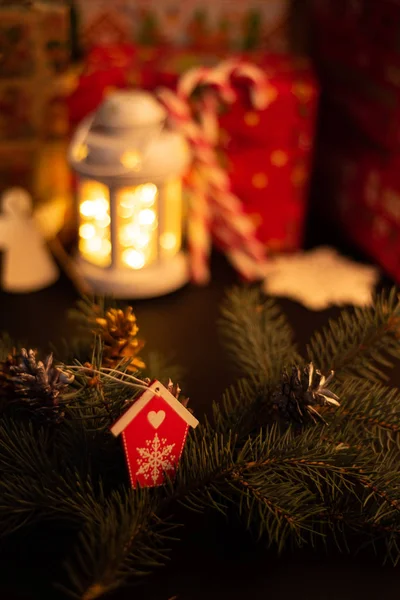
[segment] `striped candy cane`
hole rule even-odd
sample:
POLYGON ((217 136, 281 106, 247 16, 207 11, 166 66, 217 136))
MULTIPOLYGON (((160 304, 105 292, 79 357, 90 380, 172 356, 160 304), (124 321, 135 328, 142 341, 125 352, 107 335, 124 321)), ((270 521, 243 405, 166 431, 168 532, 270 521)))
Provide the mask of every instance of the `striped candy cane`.
POLYGON ((190 204, 188 238, 191 261, 192 277, 195 282, 201 284, 208 282, 210 276, 208 264, 212 238, 223 250, 230 261, 244 278, 251 281, 262 277, 265 260, 265 249, 257 239, 255 227, 248 215, 244 212, 242 203, 239 198, 232 193, 230 179, 220 163, 217 153, 219 130, 217 115, 219 103, 233 103, 237 98, 233 83, 235 77, 244 78, 248 85, 253 106, 258 109, 264 108, 275 98, 263 72, 256 66, 237 59, 224 61, 214 68, 199 67, 189 70, 180 79, 176 92, 163 88, 158 91, 158 96, 168 110, 170 117, 186 137, 191 145, 193 153, 193 165, 185 181, 190 193, 190 204), (193 91, 201 89, 200 99, 196 105, 193 99, 193 91))

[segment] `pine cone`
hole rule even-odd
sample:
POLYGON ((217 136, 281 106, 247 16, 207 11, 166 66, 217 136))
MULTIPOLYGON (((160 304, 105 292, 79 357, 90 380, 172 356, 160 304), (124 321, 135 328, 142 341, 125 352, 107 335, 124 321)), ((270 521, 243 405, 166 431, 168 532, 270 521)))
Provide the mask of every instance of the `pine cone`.
POLYGON ((124 310, 112 308, 108 310, 103 317, 98 317, 95 319, 96 327, 96 333, 100 336, 104 343, 103 354, 103 365, 113 368, 124 359, 130 358, 132 359, 128 368, 129 371, 135 371, 145 368, 145 365, 138 355, 144 345, 144 341, 137 338, 138 328, 135 315, 133 314, 132 307, 126 307, 124 310))
POLYGON ((325 421, 319 411, 321 407, 328 406, 339 406, 338 397, 332 392, 327 387, 335 374, 332 370, 327 379, 317 370, 315 370, 312 362, 301 370, 298 366, 293 366, 291 376, 285 370, 282 375, 282 380, 280 384, 273 393, 271 398, 273 407, 284 421, 291 423, 303 424, 311 421, 316 422, 316 420, 325 421))
POLYGON ((61 396, 68 386, 74 380, 74 376, 70 373, 53 366, 53 356, 51 353, 43 362, 36 360, 36 351, 22 349, 19 357, 12 357, 13 363, 9 368, 9 374, 6 381, 12 384, 14 397, 22 399, 28 403, 34 409, 50 420, 60 421, 64 415, 61 409, 59 401, 61 396))

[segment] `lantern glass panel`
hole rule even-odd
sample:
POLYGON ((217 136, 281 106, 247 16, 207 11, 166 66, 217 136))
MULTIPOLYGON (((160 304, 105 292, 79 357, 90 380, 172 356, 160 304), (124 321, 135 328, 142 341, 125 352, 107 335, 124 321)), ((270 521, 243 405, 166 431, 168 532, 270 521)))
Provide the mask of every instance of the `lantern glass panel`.
POLYGON ((177 254, 181 247, 182 227, 182 181, 178 178, 174 178, 166 182, 163 192, 164 198, 164 209, 165 213, 163 219, 163 230, 160 235, 160 254, 162 258, 170 258, 177 254))
POLYGON ((108 188, 103 184, 96 181, 89 180, 85 180, 80 183, 79 196, 79 249, 83 258, 95 265, 103 267, 111 266, 111 256, 110 201, 108 188))
POLYGON ((158 210, 159 194, 157 186, 151 182, 139 185, 121 188, 117 191, 118 245, 118 259, 121 266, 140 269, 151 264, 157 259, 158 247, 158 210))

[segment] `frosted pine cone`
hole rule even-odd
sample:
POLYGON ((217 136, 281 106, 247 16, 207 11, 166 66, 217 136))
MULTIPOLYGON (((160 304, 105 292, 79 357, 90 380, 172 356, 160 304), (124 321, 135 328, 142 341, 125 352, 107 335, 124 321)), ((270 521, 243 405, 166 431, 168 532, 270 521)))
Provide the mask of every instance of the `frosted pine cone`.
POLYGON ((292 422, 299 424, 303 424, 310 421, 323 420, 319 410, 323 406, 339 406, 339 398, 332 392, 327 387, 335 374, 332 370, 327 379, 319 371, 314 369, 313 362, 302 369, 297 366, 292 366, 292 371, 290 375, 284 370, 281 382, 273 394, 271 399, 273 406, 278 412, 281 418, 289 423, 292 422))
POLYGON ((64 371, 57 367, 53 366, 53 354, 48 355, 43 362, 36 360, 36 351, 22 349, 16 365, 15 364, 10 367, 11 380, 13 385, 15 397, 22 399, 28 403, 34 410, 39 412, 49 420, 59 421, 64 415, 60 401, 62 395, 70 384, 74 381, 74 377, 71 373, 64 371))

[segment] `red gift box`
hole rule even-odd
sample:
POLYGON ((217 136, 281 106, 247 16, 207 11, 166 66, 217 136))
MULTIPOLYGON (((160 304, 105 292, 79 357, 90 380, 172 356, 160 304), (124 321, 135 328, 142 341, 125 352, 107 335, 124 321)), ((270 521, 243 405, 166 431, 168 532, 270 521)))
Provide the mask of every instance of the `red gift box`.
MULTIPOLYGON (((153 65, 161 52, 161 48, 139 47, 127 43, 118 45, 102 46, 93 46, 86 56, 83 67, 74 90, 70 95, 67 101, 70 126, 72 130, 80 121, 97 108, 106 95, 117 89, 124 89, 138 86, 148 88, 152 87, 148 74, 147 65, 153 65)), ((153 67, 149 71, 154 72, 153 67)))
POLYGON ((259 239, 265 242, 271 250, 292 250, 301 247, 305 212, 304 191, 305 181, 308 177, 308 168, 304 166, 302 171, 300 163, 296 166, 294 156, 279 150, 272 151, 262 148, 254 148, 229 154, 229 171, 234 192, 242 199, 247 212, 257 226, 257 231, 259 239))
POLYGON ((400 1, 396 0, 345 2, 312 0, 312 10, 314 55, 318 66, 322 85, 328 97, 332 101, 351 117, 355 124, 374 141, 388 150, 397 151, 400 146, 400 1))
POLYGON ((122 89, 134 82, 134 75, 137 64, 136 49, 132 44, 123 44, 116 46, 95 46, 87 53, 81 74, 78 79, 76 87, 69 97, 67 102, 70 124, 73 129, 83 118, 96 109, 107 94, 116 89, 122 89))
POLYGON ((343 71, 334 84, 327 84, 325 88, 330 100, 336 104, 339 108, 352 118, 355 124, 373 141, 384 148, 392 152, 397 152, 400 147, 400 90, 396 90, 391 86, 380 84, 371 79, 365 77, 358 71, 347 71, 346 76, 343 71))
MULTIPOLYGON (((292 250, 301 247, 304 219, 307 205, 308 189, 318 97, 318 87, 309 62, 305 59, 296 59, 289 55, 272 55, 261 53, 255 53, 241 57, 258 65, 265 73, 275 97, 265 110, 256 111, 238 82, 238 100, 223 111, 220 117, 221 135, 220 149, 230 173, 234 193, 242 200, 246 211, 250 213, 258 227, 258 238, 271 249, 292 250)), ((154 51, 138 48, 135 54, 136 60, 126 61, 126 67, 115 65, 107 53, 105 62, 90 59, 92 73, 83 75, 79 85, 69 102, 71 118, 74 123, 96 107, 111 87, 126 87, 135 83, 146 89, 153 90, 161 86, 175 88, 180 76, 189 68, 203 65, 212 66, 225 57, 214 54, 199 54, 174 50, 154 51), (97 64, 97 70, 101 64, 109 66, 93 72, 93 66, 97 64)))
POLYGON ((311 167, 318 99, 318 91, 315 79, 307 61, 297 61, 290 57, 268 56, 258 62, 267 75, 270 83, 276 93, 274 101, 264 110, 256 111, 250 107, 248 98, 243 95, 219 120, 224 134, 223 147, 226 154, 234 193, 242 199, 245 209, 258 225, 257 232, 259 239, 272 250, 294 250, 301 247, 308 199, 308 187, 311 167))
MULTIPOLYGON (((275 98, 266 109, 257 111, 251 106, 250 99, 237 83, 238 100, 223 110, 219 120, 221 129, 221 148, 226 159, 234 193, 243 201, 244 207, 258 226, 257 231, 259 239, 272 250, 293 250, 301 247, 308 194, 308 189, 318 101, 318 87, 309 60, 297 59, 289 55, 274 55, 262 53, 254 53, 240 57, 256 64, 264 71, 275 94, 275 98)), ((173 51, 157 58, 153 63, 149 63, 142 76, 142 82, 149 90, 159 86, 176 87, 179 76, 187 69, 195 66, 216 64, 223 56, 173 51)))
POLYGON ((376 260, 396 281, 400 281, 400 166, 400 157, 396 155, 386 162, 380 155, 373 152, 367 152, 360 146, 358 154, 351 157, 344 161, 339 172, 341 189, 338 198, 338 205, 340 220, 349 237, 370 256, 376 260))
POLYGON ((338 223, 347 236, 351 240, 386 270, 391 276, 400 282, 400 155, 383 153, 377 148, 366 143, 365 139, 358 139, 351 127, 332 117, 329 128, 323 130, 323 141, 318 153, 317 178, 316 188, 324 199, 324 204, 319 207, 332 221, 338 223))

